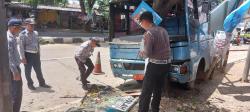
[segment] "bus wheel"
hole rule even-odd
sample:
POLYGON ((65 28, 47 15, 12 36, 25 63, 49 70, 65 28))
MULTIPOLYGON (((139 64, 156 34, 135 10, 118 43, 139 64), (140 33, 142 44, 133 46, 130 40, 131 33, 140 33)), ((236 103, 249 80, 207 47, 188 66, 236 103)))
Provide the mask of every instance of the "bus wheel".
POLYGON ((205 66, 205 62, 206 61, 202 60, 199 65, 198 68, 196 75, 196 81, 198 81, 198 82, 206 80, 207 74, 208 73, 204 72, 205 66))
POLYGON ((205 61, 203 60, 201 60, 200 64, 199 62, 198 70, 197 71, 195 80, 191 81, 186 84, 187 89, 194 89, 195 88, 195 84, 197 84, 198 82, 198 84, 205 80, 207 76, 206 74, 208 73, 204 72, 205 65, 205 61))
POLYGON ((194 81, 188 82, 186 83, 186 87, 185 88, 189 90, 191 90, 195 88, 195 79, 194 81))

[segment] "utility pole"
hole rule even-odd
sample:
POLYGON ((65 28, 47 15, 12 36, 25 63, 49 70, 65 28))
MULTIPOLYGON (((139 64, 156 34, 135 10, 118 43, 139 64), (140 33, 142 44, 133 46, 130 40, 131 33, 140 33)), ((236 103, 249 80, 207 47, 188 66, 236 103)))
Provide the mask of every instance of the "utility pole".
POLYGON ((9 71, 8 53, 7 37, 6 36, 6 16, 5 0, 0 0, 0 36, 0 112, 12 112, 12 108, 10 88, 11 83, 9 82, 11 81, 9 71))
POLYGON ((248 78, 250 65, 250 46, 249 46, 247 58, 245 64, 245 66, 244 71, 242 77, 242 82, 248 82, 248 78))

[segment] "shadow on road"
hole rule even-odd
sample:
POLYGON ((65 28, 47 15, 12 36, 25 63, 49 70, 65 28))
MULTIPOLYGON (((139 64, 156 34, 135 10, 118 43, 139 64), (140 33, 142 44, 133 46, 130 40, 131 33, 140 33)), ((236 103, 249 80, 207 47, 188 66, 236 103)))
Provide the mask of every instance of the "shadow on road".
POLYGON ((124 82, 124 83, 117 87, 116 88, 120 89, 122 91, 135 91, 139 89, 141 89, 142 85, 143 84, 137 83, 137 82, 133 80, 131 80, 124 82))
MULTIPOLYGON (((250 101, 250 96, 240 95, 236 96, 233 97, 236 99, 244 102, 249 101, 250 101)), ((249 88, 248 87, 248 89, 249 89, 249 88)))
POLYGON ((51 88, 49 88, 37 87, 36 90, 32 91, 32 93, 40 93, 43 92, 52 93, 56 92, 51 88))
MULTIPOLYGON (((249 94, 250 92, 250 86, 239 86, 235 84, 241 82, 241 81, 240 77, 238 80, 231 80, 226 76, 224 77, 227 81, 223 83, 220 84, 223 85, 217 88, 220 93, 224 95, 236 95, 234 96, 233 96, 236 100, 243 101, 243 102, 248 101, 250 101, 250 96, 243 95, 245 94, 249 94)), ((237 75, 241 76, 242 72, 238 72, 240 73, 237 75)), ((229 74, 227 75, 231 75, 233 74, 229 74)), ((228 70, 231 68, 226 69, 228 70)))

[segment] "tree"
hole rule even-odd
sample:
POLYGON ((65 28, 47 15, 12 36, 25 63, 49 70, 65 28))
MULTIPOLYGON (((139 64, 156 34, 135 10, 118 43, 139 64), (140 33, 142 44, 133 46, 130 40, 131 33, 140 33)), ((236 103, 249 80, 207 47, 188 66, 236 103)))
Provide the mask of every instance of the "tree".
MULTIPOLYGON (((86 16, 88 15, 86 15, 85 14, 86 14, 90 15, 92 11, 94 5, 96 1, 97 0, 79 0, 79 2, 81 9, 82 14, 83 14, 86 16)), ((91 23, 89 20, 85 22, 82 23, 84 23, 83 26, 85 31, 91 31, 91 23)))
POLYGON ((99 7, 99 11, 103 14, 105 18, 108 18, 109 12, 109 0, 97 0, 96 3, 99 7))
POLYGON ((90 13, 93 8, 94 4, 95 4, 96 0, 87 0, 88 6, 88 12, 90 13))
POLYGON ((86 13, 85 6, 85 0, 79 0, 80 8, 81 6, 81 11, 82 13, 86 13))
POLYGON ((65 7, 68 2, 68 0, 55 0, 55 4, 58 6, 64 6, 65 7))
POLYGON ((79 2, 81 9, 82 13, 91 13, 93 7, 96 1, 97 0, 79 0, 79 2), (86 6, 87 6, 87 7, 86 8, 86 6), (89 12, 86 12, 87 11, 89 12))
MULTIPOLYGON (((11 80, 10 78, 8 56, 8 46, 6 34, 6 23, 5 25, 6 19, 6 8, 4 4, 5 1, 3 0, 1 0, 0 3, 0 25, 1 23, 0 32, 0 66, 1 64, 0 69, 0 112, 11 112, 12 110, 11 96, 10 89, 11 80)), ((7 1, 5 2, 10 2, 9 0, 5 0, 7 1)))

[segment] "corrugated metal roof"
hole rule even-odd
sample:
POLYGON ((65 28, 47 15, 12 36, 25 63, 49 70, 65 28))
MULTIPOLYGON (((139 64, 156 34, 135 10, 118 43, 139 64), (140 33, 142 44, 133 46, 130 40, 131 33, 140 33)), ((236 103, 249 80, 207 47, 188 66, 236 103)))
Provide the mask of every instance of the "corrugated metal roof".
POLYGON ((79 12, 81 12, 81 9, 77 8, 66 8, 60 7, 50 6, 40 5, 36 8, 38 9, 42 9, 53 10, 66 11, 79 12))
POLYGON ((27 8, 31 9, 32 7, 29 5, 24 3, 16 2, 10 2, 12 3, 8 3, 7 6, 13 8, 27 8))
MULTIPOLYGON (((39 5, 38 4, 37 9, 43 10, 41 9, 51 10, 66 11, 77 12, 81 12, 81 9, 79 8, 71 8, 61 7, 51 6, 39 5)), ((32 6, 24 3, 16 2, 12 2, 8 4, 8 7, 15 8, 21 8, 28 9, 32 9, 32 6)))

